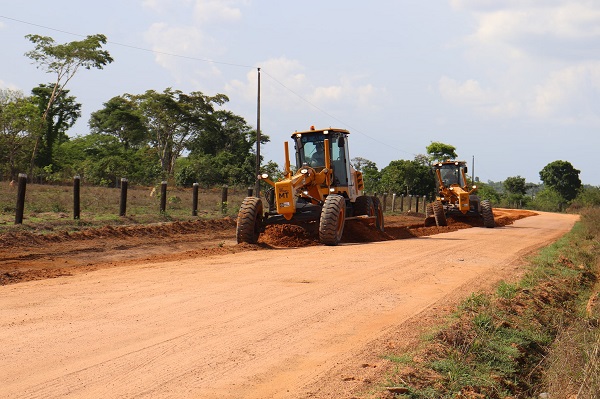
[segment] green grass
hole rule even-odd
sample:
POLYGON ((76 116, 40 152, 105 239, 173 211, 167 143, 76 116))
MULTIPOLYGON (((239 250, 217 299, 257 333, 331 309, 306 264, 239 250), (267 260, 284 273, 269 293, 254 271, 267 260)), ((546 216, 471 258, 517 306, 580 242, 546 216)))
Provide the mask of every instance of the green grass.
MULTIPOLYGON (((160 213, 160 195, 150 196, 151 187, 128 187, 126 216, 120 218, 120 189, 81 185, 80 191, 80 220, 75 220, 73 216, 73 189, 69 186, 27 184, 23 225, 14 225, 17 196, 17 187, 10 188, 8 182, 0 182, 0 234, 13 231, 33 231, 41 233, 56 231, 74 231, 86 228, 108 225, 139 224, 162 222, 194 220, 200 218, 219 218, 225 216, 235 217, 243 199, 247 194, 247 189, 228 188, 228 201, 224 208, 221 203, 222 195, 222 188, 200 190, 198 204, 198 216, 192 216, 192 188, 167 187, 166 209, 164 213, 160 213)), ((156 194, 160 194, 160 187, 156 187, 156 194)))
POLYGON ((412 356, 408 362, 402 353, 386 354, 387 359, 405 359, 402 363, 396 362, 395 370, 388 378, 387 385, 406 387, 408 393, 396 397, 414 399, 437 398, 533 398, 544 392, 549 392, 552 398, 566 398, 579 392, 581 398, 600 398, 600 309, 592 317, 584 311, 592 292, 598 292, 597 280, 600 244, 600 210, 592 209, 584 212, 579 223, 569 233, 531 260, 531 266, 523 279, 515 283, 501 281, 494 293, 474 293, 461 304, 447 323, 424 336, 421 349, 425 355, 412 356))

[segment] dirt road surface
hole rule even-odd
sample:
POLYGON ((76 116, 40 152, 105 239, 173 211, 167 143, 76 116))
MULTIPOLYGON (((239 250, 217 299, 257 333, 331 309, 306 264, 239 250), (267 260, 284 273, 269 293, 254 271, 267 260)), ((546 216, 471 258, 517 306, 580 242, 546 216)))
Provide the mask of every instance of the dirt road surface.
MULTIPOLYGON (((394 349, 407 347, 436 317, 449 311, 457 301, 478 290, 488 288, 500 279, 510 279, 522 273, 522 258, 560 237, 572 227, 578 216, 541 213, 495 229, 473 228, 403 240, 388 240, 366 243, 348 243, 335 247, 314 245, 300 248, 272 248, 222 253, 201 252, 145 262, 137 260, 120 263, 118 267, 82 268, 68 276, 28 281, 0 286, 0 398, 353 398, 383 378, 389 364, 382 356, 394 349)), ((16 272, 25 270, 16 253, 5 262, 16 272)))

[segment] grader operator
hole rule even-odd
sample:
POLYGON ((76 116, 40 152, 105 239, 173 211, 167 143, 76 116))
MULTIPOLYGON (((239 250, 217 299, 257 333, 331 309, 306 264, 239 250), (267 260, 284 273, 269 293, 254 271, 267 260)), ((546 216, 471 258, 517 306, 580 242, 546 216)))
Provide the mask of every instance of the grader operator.
POLYGON ((318 228, 320 242, 326 245, 336 245, 340 242, 346 220, 373 221, 378 229, 383 231, 384 227, 382 207, 377 197, 363 195, 364 184, 361 172, 354 169, 350 162, 348 147, 349 131, 337 128, 316 129, 312 126, 310 130, 293 133, 291 137, 295 147, 296 172, 292 172, 289 155, 288 142, 284 142, 285 161, 283 178, 275 182, 265 173, 257 177, 272 186, 266 193, 265 197, 268 207, 264 210, 262 200, 256 197, 246 197, 241 206, 237 220, 236 237, 238 243, 256 243, 267 225, 276 224, 293 224, 308 228, 313 226, 318 228))

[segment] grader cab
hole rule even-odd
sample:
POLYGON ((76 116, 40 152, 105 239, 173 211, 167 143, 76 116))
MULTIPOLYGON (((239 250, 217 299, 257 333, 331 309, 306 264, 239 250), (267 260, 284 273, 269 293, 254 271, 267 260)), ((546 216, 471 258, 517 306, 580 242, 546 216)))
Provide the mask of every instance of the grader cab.
POLYGON ((468 217, 475 217, 482 218, 484 226, 490 228, 494 228, 495 224, 491 203, 487 200, 481 200, 476 193, 477 189, 476 184, 469 188, 466 176, 467 170, 467 166, 465 161, 458 161, 451 160, 447 161, 434 163, 432 167, 436 180, 437 193, 436 200, 427 206, 426 212, 429 222, 434 220, 437 226, 447 226, 447 216, 454 215, 464 215, 468 217))
POLYGON ((382 207, 377 197, 363 195, 364 184, 362 174, 351 165, 348 147, 349 131, 336 128, 316 129, 312 126, 310 130, 293 133, 291 137, 295 147, 296 169, 292 172, 288 146, 288 142, 284 142, 285 161, 283 178, 275 182, 265 173, 257 177, 271 186, 266 192, 267 209, 264 209, 262 199, 255 197, 246 197, 241 206, 237 220, 236 237, 238 243, 256 243, 267 225, 276 224, 295 224, 306 228, 318 227, 319 241, 326 245, 336 245, 340 242, 346 221, 352 220, 373 221, 378 229, 383 231, 384 227, 382 207))

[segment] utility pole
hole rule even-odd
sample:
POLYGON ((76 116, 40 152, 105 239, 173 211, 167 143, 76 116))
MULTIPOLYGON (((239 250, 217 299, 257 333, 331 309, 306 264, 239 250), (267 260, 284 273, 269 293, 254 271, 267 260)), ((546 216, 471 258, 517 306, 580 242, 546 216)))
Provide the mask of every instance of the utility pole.
POLYGON ((253 196, 260 198, 260 181, 258 177, 260 173, 260 144, 261 140, 260 119, 260 67, 258 67, 257 70, 258 83, 257 94, 257 121, 256 144, 256 167, 255 180, 256 178, 255 185, 255 195, 253 196))
POLYGON ((475 184, 475 177, 474 160, 474 154, 472 157, 472 183, 475 184))

